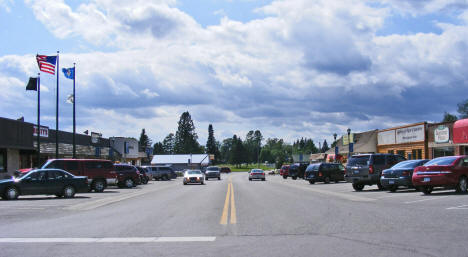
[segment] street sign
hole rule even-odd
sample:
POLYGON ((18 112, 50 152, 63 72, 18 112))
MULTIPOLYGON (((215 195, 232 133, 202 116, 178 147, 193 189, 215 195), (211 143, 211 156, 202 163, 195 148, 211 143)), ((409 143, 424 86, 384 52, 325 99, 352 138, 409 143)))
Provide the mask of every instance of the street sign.
POLYGON ((349 149, 350 153, 353 152, 354 152, 353 146, 354 148, 354 143, 350 143, 349 145, 349 149))

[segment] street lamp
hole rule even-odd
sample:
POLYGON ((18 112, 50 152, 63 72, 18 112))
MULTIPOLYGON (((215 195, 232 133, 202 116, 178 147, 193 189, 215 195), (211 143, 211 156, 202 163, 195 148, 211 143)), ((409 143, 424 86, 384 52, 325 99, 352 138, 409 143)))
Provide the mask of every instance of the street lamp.
POLYGON ((333 134, 334 138, 335 152, 335 157, 334 162, 337 162, 338 151, 338 147, 336 142, 337 134, 335 133, 333 134))
POLYGON ((349 145, 348 151, 349 149, 348 153, 348 157, 351 156, 352 147, 350 137, 351 129, 349 128, 347 129, 348 141, 348 147, 349 145))

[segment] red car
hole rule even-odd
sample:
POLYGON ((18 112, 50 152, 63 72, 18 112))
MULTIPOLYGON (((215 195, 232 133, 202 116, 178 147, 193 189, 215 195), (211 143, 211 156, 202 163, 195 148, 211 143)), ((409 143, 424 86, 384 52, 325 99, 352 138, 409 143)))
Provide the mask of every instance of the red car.
POLYGON ((280 170, 280 176, 283 176, 284 179, 288 179, 287 178, 289 174, 289 165, 283 165, 280 170))
POLYGON ((461 193, 467 193, 468 175, 468 156, 448 156, 436 158, 426 163, 422 166, 416 167, 413 172, 412 181, 415 187, 419 188, 424 194, 430 194, 434 187, 455 188, 456 192, 461 193))

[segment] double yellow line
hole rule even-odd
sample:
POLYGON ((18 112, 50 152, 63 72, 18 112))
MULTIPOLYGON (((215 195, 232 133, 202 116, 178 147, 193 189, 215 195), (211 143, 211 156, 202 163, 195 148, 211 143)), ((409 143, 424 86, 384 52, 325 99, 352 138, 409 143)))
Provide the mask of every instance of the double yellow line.
POLYGON ((230 224, 236 224, 237 220, 236 215, 236 211, 234 195, 234 188, 232 184, 232 180, 230 178, 229 182, 226 197, 224 206, 220 222, 221 225, 227 225, 228 220, 228 216, 229 206, 230 204, 230 224))

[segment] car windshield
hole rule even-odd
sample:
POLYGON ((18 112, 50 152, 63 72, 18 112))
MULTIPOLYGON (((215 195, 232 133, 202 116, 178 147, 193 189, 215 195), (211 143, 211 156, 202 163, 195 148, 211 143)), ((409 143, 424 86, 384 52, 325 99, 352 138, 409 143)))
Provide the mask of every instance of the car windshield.
POLYGON ((410 161, 403 161, 393 166, 392 168, 414 168, 419 165, 420 161, 418 159, 417 161, 413 160, 408 160, 410 161))
POLYGON ((307 167, 306 172, 314 171, 318 171, 320 165, 318 164, 313 164, 315 165, 310 165, 307 167))
POLYGON ((449 157, 442 157, 436 158, 430 161, 423 165, 426 166, 443 165, 451 165, 458 157, 451 156, 449 157))
POLYGON ((369 162, 370 157, 369 155, 365 155, 363 156, 354 156, 350 158, 347 165, 352 166, 358 165, 365 166, 363 165, 368 165, 368 160, 369 162))
POLYGON ((217 171, 220 169, 217 167, 209 167, 208 166, 207 171, 217 171))
POLYGON ((186 172, 188 173, 186 174, 192 175, 201 174, 201 171, 195 170, 191 170, 186 172))

